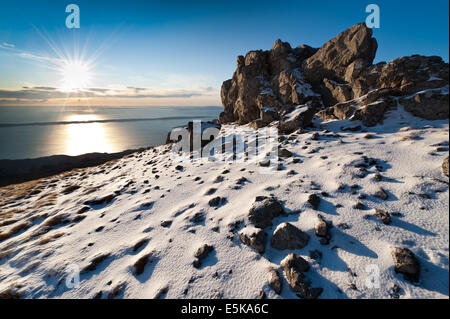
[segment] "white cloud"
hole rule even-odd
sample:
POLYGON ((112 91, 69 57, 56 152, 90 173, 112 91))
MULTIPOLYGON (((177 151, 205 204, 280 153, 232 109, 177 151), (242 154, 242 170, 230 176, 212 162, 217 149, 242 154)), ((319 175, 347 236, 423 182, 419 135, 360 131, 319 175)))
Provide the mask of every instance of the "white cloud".
POLYGON ((3 42, 0 46, 6 48, 15 48, 15 45, 14 44, 6 43, 8 42, 3 42))

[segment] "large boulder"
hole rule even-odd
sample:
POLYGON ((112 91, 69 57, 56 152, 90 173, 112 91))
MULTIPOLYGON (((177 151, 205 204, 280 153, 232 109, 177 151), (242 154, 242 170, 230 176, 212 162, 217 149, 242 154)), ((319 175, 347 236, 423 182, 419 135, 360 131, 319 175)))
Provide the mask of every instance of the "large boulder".
POLYGON ((289 223, 283 223, 277 227, 273 234, 271 241, 271 246, 276 249, 280 250, 295 249, 300 249, 304 247, 308 244, 309 239, 309 235, 296 227, 289 223))
POLYGON ((357 78, 362 71, 371 65, 375 56, 377 48, 377 42, 372 36, 372 29, 368 28, 364 22, 351 27, 323 45, 314 55, 306 60, 303 65, 303 71, 307 79, 314 83, 319 83, 325 78, 331 79, 341 83, 345 81, 350 82, 357 78))

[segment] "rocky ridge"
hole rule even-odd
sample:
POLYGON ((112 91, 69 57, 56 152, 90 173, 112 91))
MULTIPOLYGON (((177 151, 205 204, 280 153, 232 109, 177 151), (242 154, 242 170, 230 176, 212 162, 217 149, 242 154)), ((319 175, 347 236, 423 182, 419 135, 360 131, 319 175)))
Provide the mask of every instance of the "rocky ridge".
POLYGON ((224 82, 221 89, 221 97, 224 110, 220 115, 219 122, 223 124, 235 122, 239 124, 250 124, 254 129, 275 124, 283 133, 291 133, 310 124, 314 115, 324 119, 346 119, 359 120, 366 126, 374 126, 382 122, 387 111, 400 105, 413 115, 430 120, 445 119, 449 116, 448 86, 449 80, 449 65, 439 57, 414 55, 398 58, 388 63, 382 62, 372 65, 378 46, 371 29, 363 23, 355 25, 341 33, 318 49, 303 44, 293 49, 289 43, 277 40, 269 51, 255 50, 237 58, 237 68, 231 79, 224 82))

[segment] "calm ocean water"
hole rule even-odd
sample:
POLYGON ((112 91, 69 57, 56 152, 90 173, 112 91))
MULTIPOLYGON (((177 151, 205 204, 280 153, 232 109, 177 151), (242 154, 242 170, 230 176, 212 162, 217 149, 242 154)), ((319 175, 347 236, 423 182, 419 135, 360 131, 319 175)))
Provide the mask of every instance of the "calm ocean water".
POLYGON ((52 107, 30 106, 7 107, 3 106, 0 110, 0 159, 21 159, 63 154, 68 155, 78 155, 91 152, 119 152, 124 150, 163 144, 170 129, 177 126, 186 125, 188 121, 197 119, 205 121, 217 118, 222 109, 221 107, 52 107))

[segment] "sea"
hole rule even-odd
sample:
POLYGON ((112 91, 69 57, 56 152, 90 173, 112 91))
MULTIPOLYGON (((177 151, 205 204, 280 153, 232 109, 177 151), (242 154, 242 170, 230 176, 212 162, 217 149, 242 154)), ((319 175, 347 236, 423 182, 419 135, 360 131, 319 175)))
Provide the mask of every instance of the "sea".
POLYGON ((71 107, 63 106, 0 106, 0 159, 20 159, 35 158, 54 155, 67 155, 74 156, 92 152, 109 153, 120 152, 125 150, 164 144, 168 134, 172 128, 186 125, 188 121, 195 120, 207 121, 217 118, 223 107, 213 106, 190 107, 182 106, 115 107, 99 106, 92 107, 82 106, 71 107))

